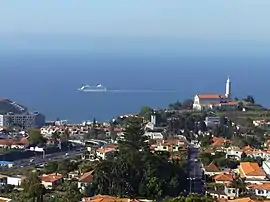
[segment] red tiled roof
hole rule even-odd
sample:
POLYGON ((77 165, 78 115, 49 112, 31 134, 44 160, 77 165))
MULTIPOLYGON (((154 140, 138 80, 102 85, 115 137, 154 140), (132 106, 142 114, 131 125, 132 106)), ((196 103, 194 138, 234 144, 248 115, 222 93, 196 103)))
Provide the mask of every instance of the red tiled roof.
POLYGON ((25 138, 23 138, 18 140, 14 139, 0 139, 0 145, 5 145, 9 146, 14 145, 26 145, 30 142, 25 138))
POLYGON ((226 97, 224 95, 214 94, 198 94, 197 96, 201 99, 223 99, 226 97))
POLYGON ((242 171, 245 176, 266 176, 265 172, 260 168, 257 162, 240 162, 239 168, 240 166, 241 170, 241 173, 242 171))
POLYGON ((208 172, 220 172, 220 171, 216 165, 215 166, 214 162, 212 162, 207 166, 206 165, 205 170, 208 172))
POLYGON ((51 173, 53 174, 49 174, 41 176, 40 178, 42 182, 54 182, 62 178, 63 178, 62 174, 56 173, 51 173))
POLYGON ((79 182, 90 183, 93 181, 93 174, 92 176, 93 171, 89 171, 91 172, 87 172, 82 175, 78 180, 79 182))
POLYGON ((233 175, 232 174, 220 173, 222 174, 218 174, 213 177, 214 180, 217 181, 233 181, 233 175))
POLYGON ((91 202, 89 201, 94 202, 137 202, 139 201, 135 199, 121 198, 112 196, 104 195, 96 195, 96 196, 89 198, 91 197, 83 198, 84 202, 91 202))

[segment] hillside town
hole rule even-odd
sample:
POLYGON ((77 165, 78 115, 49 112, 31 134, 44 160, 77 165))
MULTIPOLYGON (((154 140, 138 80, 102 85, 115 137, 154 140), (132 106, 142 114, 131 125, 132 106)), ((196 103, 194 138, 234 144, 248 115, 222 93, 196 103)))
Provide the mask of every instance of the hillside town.
POLYGON ((0 104, 1 109, 0 170, 0 201, 36 201, 53 202, 126 201, 225 201, 238 202, 266 201, 270 200, 270 133, 269 129, 270 111, 256 103, 252 95, 242 98, 231 98, 231 82, 228 77, 225 95, 213 94, 201 94, 195 95, 193 100, 178 101, 169 105, 166 109, 153 109, 147 106, 143 107, 138 114, 121 115, 108 122, 103 122, 95 120, 74 124, 59 120, 45 123, 45 116, 37 112, 28 112, 26 108, 8 99, 1 99, 0 104))

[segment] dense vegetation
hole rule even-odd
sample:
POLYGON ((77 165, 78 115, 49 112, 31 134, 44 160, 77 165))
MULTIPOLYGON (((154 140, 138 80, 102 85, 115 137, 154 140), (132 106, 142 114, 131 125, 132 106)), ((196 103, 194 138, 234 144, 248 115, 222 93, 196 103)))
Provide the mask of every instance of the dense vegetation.
POLYGON ((167 156, 155 154, 151 153, 147 141, 143 135, 143 131, 140 124, 136 118, 130 122, 125 134, 125 140, 119 143, 119 152, 117 156, 100 162, 95 168, 94 175, 94 181, 90 190, 91 194, 103 194, 124 197, 142 197, 156 199, 162 198, 166 196, 179 196, 181 192, 184 192, 186 185, 186 167, 178 162, 169 162, 167 156))

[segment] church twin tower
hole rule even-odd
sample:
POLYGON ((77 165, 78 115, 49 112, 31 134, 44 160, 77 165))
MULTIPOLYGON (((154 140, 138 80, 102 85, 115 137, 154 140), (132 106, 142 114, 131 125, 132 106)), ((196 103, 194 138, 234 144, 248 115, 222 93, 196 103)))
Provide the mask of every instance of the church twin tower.
POLYGON ((226 83, 225 97, 226 96, 228 98, 232 97, 231 96, 231 82, 229 76, 226 83))

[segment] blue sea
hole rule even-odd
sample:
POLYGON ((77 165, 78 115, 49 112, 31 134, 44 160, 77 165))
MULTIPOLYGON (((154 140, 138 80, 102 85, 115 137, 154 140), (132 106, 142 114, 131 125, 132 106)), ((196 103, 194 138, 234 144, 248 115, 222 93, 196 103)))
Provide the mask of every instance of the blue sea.
POLYGON ((69 53, 57 54, 19 53, 21 54, 1 54, 0 59, 0 96, 16 101, 26 106, 31 110, 36 110, 45 114, 48 120, 65 119, 71 122, 80 122, 84 120, 92 120, 95 116, 96 120, 109 120, 117 115, 138 112, 142 106, 150 106, 154 108, 164 108, 170 103, 175 101, 193 97, 196 93, 225 93, 225 82, 229 75, 232 82, 232 95, 241 98, 252 94, 257 102, 269 107, 270 98, 268 92, 270 84, 270 59, 266 57, 243 56, 239 57, 213 56, 163 56, 128 56, 99 54, 94 55, 88 54, 73 54, 69 53), (83 84, 96 85, 101 83, 109 89, 120 90, 167 90, 176 92, 128 93, 84 93, 76 90, 83 84))

